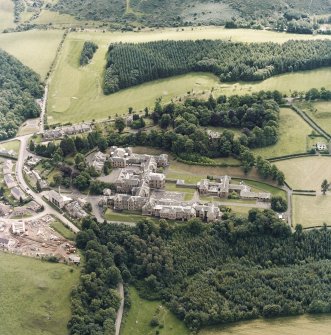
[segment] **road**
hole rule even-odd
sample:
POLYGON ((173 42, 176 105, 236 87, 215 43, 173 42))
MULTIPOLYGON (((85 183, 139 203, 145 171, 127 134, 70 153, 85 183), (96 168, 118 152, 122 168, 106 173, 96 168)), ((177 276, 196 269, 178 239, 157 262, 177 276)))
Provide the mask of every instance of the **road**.
MULTIPOLYGON (((44 210, 41 215, 49 214, 54 216, 64 223, 66 225, 75 233, 79 232, 79 229, 70 221, 63 215, 57 211, 46 202, 43 199, 41 195, 32 190, 29 186, 25 181, 23 174, 23 169, 24 163, 29 154, 27 147, 29 139, 32 135, 27 135, 15 138, 21 142, 19 151, 18 158, 16 165, 16 177, 18 185, 26 192, 37 202, 41 205, 44 206, 44 210)), ((39 213, 34 217, 28 219, 30 220, 40 215, 39 213)))
POLYGON ((119 309, 117 313, 115 324, 115 335, 119 335, 120 333, 120 328, 121 326, 124 309, 124 288, 122 283, 121 282, 118 286, 118 291, 121 298, 121 301, 119 309))

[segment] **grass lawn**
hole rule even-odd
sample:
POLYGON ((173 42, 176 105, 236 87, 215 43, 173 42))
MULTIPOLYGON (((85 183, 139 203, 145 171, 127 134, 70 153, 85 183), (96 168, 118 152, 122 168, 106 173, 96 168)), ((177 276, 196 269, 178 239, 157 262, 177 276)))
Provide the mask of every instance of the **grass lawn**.
MULTIPOLYGON (((314 103, 304 101, 303 102, 299 102, 295 104, 308 115, 309 115, 311 119, 312 119, 323 129, 328 133, 331 134, 331 102, 319 101, 321 102, 312 102, 314 103)), ((330 82, 331 80, 331 75, 329 78, 330 82)))
POLYGON ((226 206, 230 208, 231 208, 231 213, 234 213, 240 215, 238 216, 242 216, 247 217, 249 212, 252 208, 257 208, 252 205, 252 207, 236 206, 226 206))
POLYGON ((191 189, 180 187, 176 187, 176 184, 172 183, 166 183, 165 190, 173 192, 178 192, 183 194, 184 195, 184 199, 185 201, 189 201, 192 200, 194 194, 196 190, 195 189, 191 189))
POLYGON ((135 223, 142 219, 147 218, 152 219, 150 220, 154 221, 153 218, 146 217, 138 214, 133 214, 125 212, 118 212, 111 210, 113 209, 108 208, 106 211, 104 216, 106 220, 110 221, 127 222, 131 223, 135 223))
POLYGON ((198 335, 266 335, 264 334, 273 335, 294 335, 298 334, 303 335, 311 335, 326 334, 330 333, 331 321, 330 315, 326 314, 322 315, 306 315, 300 316, 265 319, 261 319, 249 321, 245 321, 231 324, 232 325, 222 326, 205 329, 199 332, 198 335))
POLYGON ((123 320, 125 321, 121 329, 121 335, 155 335, 158 329, 160 335, 188 335, 189 331, 182 322, 175 317, 160 301, 148 301, 140 298, 136 289, 130 286, 131 307, 126 318, 123 320), (164 326, 163 328, 159 327, 154 328, 150 326, 150 322, 154 315, 157 315, 159 320, 164 326))
POLYGON ((16 152, 18 154, 20 146, 20 141, 16 140, 15 140, 8 142, 4 143, 0 143, 0 148, 3 148, 7 150, 12 150, 16 152))
POLYGON ((44 79, 50 68, 51 64, 55 57, 57 48, 60 42, 64 32, 61 30, 29 30, 31 31, 5 34, 0 34, 0 47, 17 58, 23 63, 35 71, 44 79))
POLYGON ((4 29, 9 28, 11 28, 15 26, 14 19, 14 5, 13 1, 9 0, 1 0, 0 3, 0 34, 4 29))
POLYGON ((283 190, 277 187, 262 182, 254 181, 249 180, 241 179, 242 180, 248 185, 252 187, 252 190, 256 192, 266 192, 270 193, 274 196, 281 196, 285 198, 286 198, 286 192, 283 190))
POLYGON ((320 195, 315 197, 307 196, 293 195, 293 225, 300 224, 304 227, 321 226, 325 223, 331 227, 331 195, 326 196, 320 195))
POLYGON ((286 179, 287 183, 294 189, 303 190, 313 190, 320 191, 321 184, 324 179, 331 180, 331 168, 330 170, 331 159, 330 157, 314 156, 312 157, 306 157, 291 159, 283 161, 275 162, 276 166, 282 171, 284 172, 286 179))
POLYGON ((280 135, 277 144, 263 148, 254 149, 253 151, 255 155, 260 155, 266 158, 276 157, 290 154, 299 153, 303 153, 307 152, 307 142, 308 136, 313 130, 297 113, 292 110, 288 108, 282 108, 280 111, 280 135))
POLYGON ((51 224, 51 227, 65 238, 70 240, 74 240, 75 238, 75 234, 61 222, 58 219, 51 224))
MULTIPOLYGON (((162 97, 164 102, 169 102, 172 98, 185 95, 189 91, 197 93, 205 92, 214 88, 215 94, 242 94, 263 89, 279 89, 287 93, 291 90, 304 90, 319 85, 327 87, 331 85, 327 78, 326 73, 331 73, 331 69, 316 70, 274 77, 261 83, 240 83, 230 84, 220 83, 216 76, 206 73, 193 73, 159 80, 126 89, 108 96, 104 96, 102 91, 103 77, 106 60, 106 54, 110 43, 119 42, 140 42, 165 39, 189 39, 208 38, 215 39, 219 38, 228 39, 231 34, 236 34, 235 40, 251 41, 246 35, 252 33, 247 30, 242 32, 242 36, 237 35, 238 32, 231 31, 220 28, 205 28, 181 32, 171 29, 143 32, 139 33, 99 32, 74 32, 69 34, 65 42, 55 71, 52 77, 48 105, 48 120, 50 124, 61 122, 76 122, 94 119, 105 119, 109 116, 122 115, 127 113, 129 106, 138 111, 147 106, 152 108, 157 98, 162 97), (95 54, 90 64, 81 68, 78 61, 85 40, 91 40, 98 44, 99 48, 95 54)), ((276 33, 283 41, 288 39, 289 35, 276 33)), ((272 35, 262 32, 258 34, 268 36, 269 41, 272 35)))
POLYGON ((7 335, 13 334, 18 335, 63 335, 68 333, 66 326, 71 314, 69 297, 72 289, 78 283, 79 275, 79 269, 60 264, 56 264, 45 262, 31 258, 16 256, 10 254, 0 253, 0 271, 1 275, 0 286, 1 297, 0 314, 0 334, 7 335))

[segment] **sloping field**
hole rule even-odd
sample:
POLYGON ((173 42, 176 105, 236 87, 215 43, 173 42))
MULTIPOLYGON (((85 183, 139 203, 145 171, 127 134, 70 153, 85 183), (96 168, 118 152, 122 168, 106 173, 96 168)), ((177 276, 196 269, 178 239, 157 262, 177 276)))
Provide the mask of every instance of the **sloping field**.
POLYGON ((214 88, 215 94, 243 94, 264 89, 278 89, 288 94, 292 90, 307 90, 312 87, 326 86, 331 88, 331 82, 325 74, 331 73, 331 69, 324 69, 283 75, 271 78, 261 83, 246 83, 226 84, 220 83, 216 76, 203 73, 195 73, 154 81, 127 89, 108 96, 104 95, 102 90, 104 69, 106 64, 106 55, 109 44, 116 42, 143 42, 164 39, 195 39, 204 38, 215 39, 219 38, 230 39, 229 34, 234 34, 232 40, 245 41, 258 41, 273 40, 283 42, 290 38, 290 34, 272 33, 264 31, 260 32, 250 30, 230 31, 219 28, 205 28, 190 30, 186 28, 184 32, 172 29, 134 33, 118 33, 84 32, 70 33, 65 42, 51 81, 48 105, 48 119, 50 124, 68 122, 78 122, 83 120, 102 119, 112 116, 126 114, 130 106, 138 111, 147 106, 152 108, 157 98, 162 97, 164 102, 169 102, 172 98, 185 95, 188 91, 198 93, 206 92, 214 88), (91 63, 83 68, 79 67, 79 59, 83 44, 87 40, 94 41, 99 47, 93 58, 91 63), (258 33, 263 35, 260 39, 258 33))
POLYGON ((256 155, 260 155, 266 158, 276 157, 290 154, 299 153, 305 153, 307 150, 307 136, 311 133, 313 129, 296 113, 292 110, 288 108, 282 108, 280 111, 280 132, 279 139, 276 145, 271 146, 263 148, 255 149, 253 151, 256 155))
MULTIPOLYGON (((324 101, 314 102, 307 102, 303 101, 305 102, 300 102, 296 105, 301 109, 308 115, 323 129, 328 133, 331 134, 331 102, 324 101)), ((329 80, 331 83, 331 76, 330 74, 329 80)), ((325 76, 328 76, 327 72, 325 76)))
POLYGON ((77 268, 73 268, 65 265, 44 262, 30 258, 0 253, 0 290, 1 294, 0 315, 0 334, 5 335, 62 335, 67 334, 67 328, 66 326, 71 314, 69 297, 72 289, 78 282, 79 272, 77 268))
POLYGON ((324 179, 331 180, 331 171, 330 167, 331 163, 331 157, 314 156, 310 157, 306 157, 298 158, 275 162, 275 164, 280 170, 284 172, 286 179, 287 183, 294 189, 301 190, 313 190, 320 191, 322 182, 324 179))
POLYGON ((304 315, 305 316, 293 317, 289 317, 270 319, 269 320, 265 319, 236 323, 232 325, 204 330, 198 333, 200 335, 273 335, 298 335, 296 334, 305 335, 324 335, 330 333, 331 321, 330 315, 320 315, 316 316, 304 315))
POLYGON ((29 31, 16 33, 2 34, 0 36, 0 47, 20 60, 24 64, 32 69, 40 75, 42 79, 44 79, 55 57, 57 49, 63 35, 63 31, 59 30, 49 30, 45 31, 31 30, 29 31))
POLYGON ((5 28, 10 28, 15 26, 14 19, 14 6, 13 1, 9 0, 1 0, 0 3, 0 34, 5 28))
POLYGON ((294 226, 297 224, 301 224, 304 228, 316 226, 321 226, 325 223, 329 226, 331 226, 331 196, 328 195, 324 196, 322 195, 314 197, 310 196, 304 196, 295 195, 293 198, 293 222, 294 226))

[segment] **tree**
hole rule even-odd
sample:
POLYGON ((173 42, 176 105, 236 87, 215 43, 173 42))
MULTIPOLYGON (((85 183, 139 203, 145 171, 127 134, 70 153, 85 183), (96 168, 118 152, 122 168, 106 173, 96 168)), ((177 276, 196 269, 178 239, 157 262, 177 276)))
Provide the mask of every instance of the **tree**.
POLYGON ((67 156, 73 154, 77 152, 74 140, 71 138, 67 136, 65 138, 61 140, 60 145, 60 149, 61 147, 64 156, 67 156))
POLYGON ((171 120, 171 116, 168 114, 163 114, 159 122, 160 122, 160 127, 164 129, 166 129, 170 124, 171 120))
POLYGON ((90 185, 91 180, 91 176, 86 172, 81 172, 73 181, 74 186, 78 188, 81 191, 87 189, 90 185))
POLYGON ((119 133, 122 133, 125 128, 126 124, 125 125, 125 120, 122 118, 116 118, 115 123, 115 129, 117 129, 119 133))
POLYGON ((35 144, 33 140, 31 140, 29 144, 29 150, 32 152, 34 152, 35 148, 35 144))
POLYGON ((42 186, 41 188, 40 182, 41 181, 37 180, 36 187, 38 193, 40 193, 42 190, 42 186))
POLYGON ((329 186, 329 184, 327 180, 325 179, 324 179, 321 185, 321 190, 323 194, 324 196, 328 190, 329 186))
POLYGON ((280 196, 276 196, 271 198, 271 207, 274 211, 279 212, 286 212, 288 207, 287 202, 285 199, 280 196))

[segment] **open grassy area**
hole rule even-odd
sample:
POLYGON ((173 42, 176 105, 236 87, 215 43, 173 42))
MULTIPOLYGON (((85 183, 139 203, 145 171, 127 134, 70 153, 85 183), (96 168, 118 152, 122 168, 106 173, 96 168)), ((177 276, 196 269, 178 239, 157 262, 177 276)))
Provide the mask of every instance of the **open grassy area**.
POLYGON ((206 329, 199 332, 199 335, 266 335, 264 334, 273 335, 298 335, 296 334, 305 335, 320 335, 330 333, 331 321, 330 315, 326 314, 324 315, 307 315, 291 317, 265 319, 261 319, 250 321, 246 321, 229 325, 206 329))
POLYGON ((130 286, 131 307, 126 318, 123 320, 125 321, 121 329, 121 335, 154 335, 158 330, 160 335, 188 335, 189 331, 182 322, 175 317, 160 301, 148 301, 140 298, 136 289, 130 286), (154 328, 149 325, 154 315, 157 315, 159 320, 163 327, 156 327, 154 328))
POLYGON ((307 144, 308 136, 313 130, 298 114, 291 109, 287 108, 282 108, 280 111, 280 133, 278 142, 274 145, 263 148, 253 149, 254 154, 259 155, 266 158, 276 157, 291 154, 299 153, 303 153, 307 152, 307 144))
MULTIPOLYGON (((68 35, 51 82, 48 106, 48 119, 50 124, 61 122, 78 122, 83 120, 102 119, 112 116, 126 114, 130 106, 138 111, 147 106, 152 108, 157 98, 162 97, 164 103, 169 102, 172 98, 184 96, 189 92, 200 94, 214 88, 215 95, 220 94, 242 94, 263 89, 279 89, 287 94, 292 90, 307 90, 312 87, 330 86, 326 73, 331 73, 331 69, 325 69, 288 74, 271 78, 261 83, 238 83, 230 84, 220 83, 217 77, 211 74, 201 73, 193 73, 155 81, 129 88, 108 96, 103 95, 102 87, 104 70, 106 62, 106 54, 110 43, 119 42, 142 42, 166 39, 196 39, 203 38, 218 39, 229 39, 229 35, 234 34, 233 40, 244 41, 258 40, 258 36, 255 31, 245 30, 241 31, 241 35, 236 31, 231 31, 220 28, 203 28, 178 32, 174 29, 151 31, 146 31, 138 33, 100 32, 75 32, 68 35), (96 43, 99 47, 90 64, 81 68, 78 61, 85 40, 90 40, 96 43), (255 37, 251 38, 252 31, 255 37)), ((267 40, 278 40, 275 36, 279 36, 282 42, 288 39, 290 35, 276 33, 260 32, 264 36, 268 36, 267 40)))
POLYGON ((300 224, 304 227, 321 226, 325 223, 331 227, 331 196, 329 195, 325 196, 321 195, 313 197, 311 196, 304 196, 295 195, 293 198, 293 225, 300 224))
MULTIPOLYGON (((331 134, 331 102, 322 101, 316 102, 310 102, 302 101, 304 102, 299 102, 295 104, 301 109, 323 129, 328 133, 331 134)), ((329 78, 330 82, 331 80, 331 75, 329 78)))
POLYGON ((67 239, 72 240, 76 239, 75 238, 75 234, 61 222, 59 220, 55 220, 51 225, 52 228, 60 234, 67 239))
POLYGON ((68 333, 66 326, 71 314, 69 297, 72 289, 78 283, 79 273, 79 269, 64 265, 44 262, 35 259, 8 254, 0 253, 0 290, 1 294, 0 315, 0 334, 7 335, 13 334, 20 335, 63 335, 68 333))
POLYGON ((260 192, 268 192, 272 194, 274 196, 281 196, 285 198, 286 196, 286 192, 283 190, 277 187, 261 182, 249 180, 244 180, 245 184, 246 184, 252 187, 253 191, 260 192))
POLYGON ((321 184, 324 179, 331 180, 331 168, 330 170, 331 157, 313 156, 311 157, 305 157, 292 159, 281 161, 275 163, 280 170, 284 172, 286 179, 287 183, 294 189, 301 190, 313 190, 320 191, 321 184))
POLYGON ((57 48, 64 32, 61 30, 48 30, 46 31, 34 30, 16 33, 2 34, 0 36, 0 47, 17 58, 23 63, 35 71, 44 79, 50 68, 51 64, 55 57, 57 48))
POLYGON ((72 16, 67 14, 63 14, 45 9, 43 9, 38 17, 34 21, 33 19, 33 23, 38 24, 48 24, 50 23, 55 26, 58 25, 66 26, 75 25, 83 25, 84 23, 77 20, 72 16))
MULTIPOLYGON (((120 222, 124 222, 135 223, 140 220, 147 217, 144 217, 138 214, 134 214, 123 211, 124 212, 118 212, 111 210, 113 209, 108 208, 106 211, 104 216, 106 220, 111 221, 120 222)), ((152 218, 149 219, 153 220, 152 218)))
POLYGON ((9 0, 1 0, 0 3, 0 34, 5 28, 10 28, 15 26, 14 19, 14 5, 13 1, 9 0))
POLYGON ((180 187, 176 187, 176 184, 172 183, 166 183, 165 190, 173 192, 178 192, 182 193, 184 197, 182 198, 186 201, 188 201, 192 200, 194 194, 196 190, 195 189, 191 189, 180 187))
POLYGON ((16 152, 17 153, 18 153, 20 146, 20 141, 16 140, 12 140, 14 141, 7 142, 5 143, 1 143, 0 141, 0 148, 3 148, 7 150, 12 150, 16 152))

